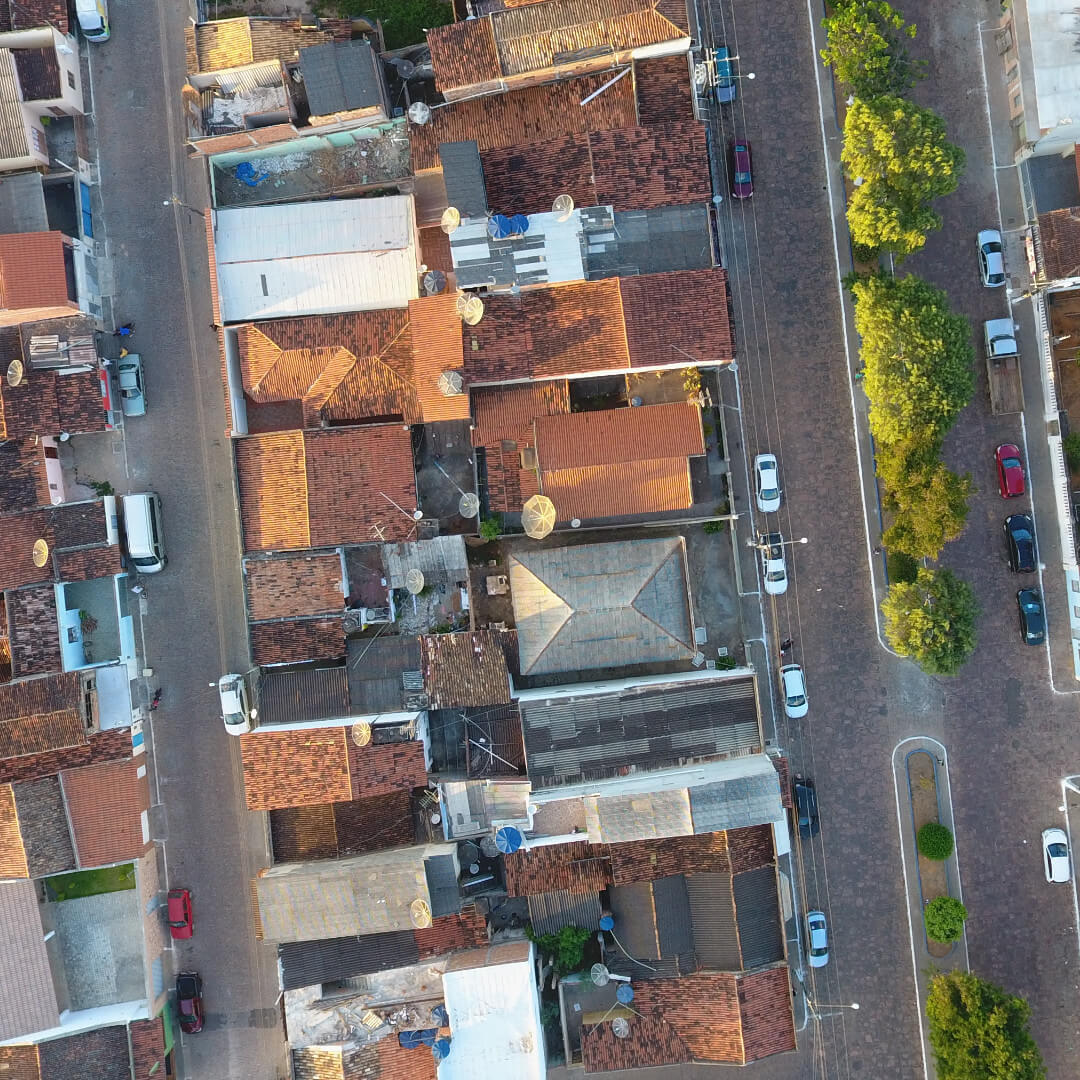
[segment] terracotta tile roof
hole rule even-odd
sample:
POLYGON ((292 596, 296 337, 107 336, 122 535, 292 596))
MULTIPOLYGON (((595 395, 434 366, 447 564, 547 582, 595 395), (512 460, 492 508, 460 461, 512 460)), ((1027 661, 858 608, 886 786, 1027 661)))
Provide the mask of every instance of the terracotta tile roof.
POLYGON ((561 135, 549 140, 483 151, 480 155, 489 207, 495 212, 533 214, 550 212, 554 198, 559 194, 566 193, 572 197, 576 206, 587 207, 598 205, 589 135, 583 131, 561 135))
POLYGON ((241 750, 248 809, 261 810, 344 802, 422 786, 427 782, 422 742, 375 744, 359 747, 351 739, 349 726, 278 731, 263 729, 241 739, 241 750))
POLYGON ((65 673, 46 676, 0 686, 0 758, 17 757, 86 744, 87 738, 82 711, 82 682, 79 673, 65 673))
POLYGON ((244 437, 234 441, 245 549, 249 551, 328 546, 370 540, 377 524, 388 542, 408 538, 415 526, 388 499, 410 512, 417 504, 410 432, 396 424, 305 432, 296 431, 244 437))
POLYGON ((130 757, 132 752, 131 731, 127 726, 91 734, 86 742, 77 746, 14 758, 0 759, 0 782, 23 781, 54 775, 64 769, 130 757))
POLYGON ((471 440, 475 446, 493 446, 504 440, 527 445, 531 440, 533 423, 536 418, 569 413, 570 409, 568 384, 563 380, 516 384, 495 388, 479 388, 471 392, 474 423, 471 440))
POLYGON ((772 864, 775 859, 775 853, 771 825, 761 825, 733 830, 727 832, 732 874, 737 874, 745 871, 772 864))
POLYGON ((439 146, 443 143, 475 139, 481 152, 519 147, 589 131, 633 126, 637 122, 633 84, 629 78, 621 79, 583 107, 580 102, 611 79, 607 72, 485 97, 452 102, 434 111, 428 124, 421 127, 411 126, 409 132, 413 168, 417 171, 440 167, 439 146))
POLYGON ((291 1052, 292 1074, 295 1080, 436 1080, 436 1064, 432 1054, 423 1050, 401 1048, 394 1032, 375 1042, 349 1048, 341 1044, 295 1048, 291 1052))
POLYGON ((424 422, 467 419, 469 415, 468 393, 447 396, 439 387, 439 377, 446 371, 463 372, 464 362, 462 352, 463 324, 456 311, 456 297, 449 293, 411 300, 409 306, 413 348, 413 382, 424 422))
POLYGON ((453 274, 454 269, 449 236, 438 226, 420 227, 419 234, 420 261, 430 269, 438 269, 449 275, 453 274))
POLYGON ((187 69, 188 73, 209 72, 274 60, 291 61, 297 58, 299 49, 336 40, 349 40, 348 20, 323 19, 324 29, 313 31, 300 29, 299 19, 239 17, 185 26, 187 69))
POLYGON ((509 703, 511 695, 505 652, 500 633, 496 631, 476 631, 424 636, 420 638, 422 671, 425 689, 432 708, 475 707, 509 703))
POLYGON ((739 975, 737 984, 742 1023, 745 1061, 749 1062, 761 1059, 772 1054, 796 1050, 796 1043, 792 1012, 791 983, 786 965, 780 965, 769 970, 739 975))
POLYGON ((42 101, 61 97, 63 92, 59 62, 54 48, 51 46, 43 48, 25 48, 12 50, 23 96, 25 101, 42 101))
POLYGON ((590 467, 546 471, 541 474, 540 491, 553 501, 559 521, 601 519, 657 513, 668 513, 689 508, 694 503, 687 458, 667 458, 590 467))
POLYGON ((1080 206, 1056 210, 1038 215, 1038 226, 1043 276, 1050 280, 1066 279, 1080 276, 1080 206))
MULTIPOLYGON (((0 406, 3 416, 2 434, 10 439, 28 439, 35 435, 57 435, 64 431, 75 434, 105 430, 107 419, 103 404, 99 371, 95 370, 58 375, 55 370, 30 370, 19 387, 12 387, 5 382, 0 389, 0 406)), ((0 343, 0 361, 20 357, 21 348, 15 339, 1 331, 0 342, 7 340, 8 348, 0 343)), ((3 328, 6 332, 14 329, 17 338, 17 328, 3 328)), ((38 503, 49 503, 47 497, 38 503)))
POLYGON ((97 1028, 78 1034, 39 1043, 39 1054, 41 1065, 41 1080, 68 1080, 77 1076, 81 1080, 131 1080, 131 1066, 127 1030, 123 1025, 97 1028))
POLYGON ((50 24, 65 34, 70 30, 67 4, 62 0, 0 0, 0 31, 31 29, 50 24))
POLYGON ((268 558, 247 558, 243 563, 247 593, 248 617, 254 622, 289 617, 343 612, 345 606, 342 562, 339 553, 320 554, 312 552, 293 556, 268 558))
POLYGON ((77 864, 60 778, 51 776, 42 779, 14 784, 14 795, 23 847, 25 851, 29 877, 34 878, 74 870, 77 864))
POLYGON ((653 128, 639 127, 591 133, 589 139, 596 191, 595 205, 612 205, 619 211, 642 210, 665 206, 709 202, 711 195, 704 125, 695 121, 672 123, 653 128))
POLYGON ((149 848, 149 839, 143 836, 141 814, 150 807, 149 789, 146 775, 137 776, 139 764, 133 759, 64 771, 61 776, 78 857, 81 868, 100 866, 140 857, 149 848))
POLYGON ((538 478, 534 470, 521 468, 519 448, 497 444, 486 449, 487 484, 490 508, 496 512, 520 512, 524 501, 539 490, 538 478))
POLYGON ((15 801, 14 790, 10 784, 0 786, 0 879, 30 877, 26 851, 24 847, 15 801))
POLYGON ((40 1064, 37 1045, 8 1045, 0 1047, 0 1075, 4 1076, 5 1080, 41 1080, 40 1064))
POLYGON ((607 846, 582 842, 541 847, 528 851, 523 850, 504 856, 504 868, 507 892, 511 896, 525 896, 554 891, 564 891, 576 893, 598 893, 612 884, 611 868, 607 846))
POLYGON ((88 371, 56 376, 55 392, 60 430, 72 433, 85 433, 106 430, 107 418, 103 405, 99 369, 88 371))
POLYGON ((726 270, 719 268, 703 270, 679 271, 618 279, 625 316, 625 333, 631 367, 680 364, 692 357, 699 363, 716 363, 733 360, 735 347, 734 332, 730 316, 730 301, 726 270))
POLYGON ((63 250, 65 242, 63 233, 55 231, 0 235, 0 308, 11 309, 33 308, 51 306, 75 306, 69 297, 63 250))
POLYGON ((608 69, 615 58, 626 58, 635 49, 685 40, 687 33, 655 10, 648 0, 549 0, 545 2, 499 11, 483 17, 427 31, 438 89, 444 93, 497 82, 502 77, 514 84, 514 77, 542 71, 547 82, 556 80, 559 69, 575 67, 579 70, 589 61, 571 55, 586 50, 604 49, 596 63, 608 69))
POLYGON ((57 550, 53 555, 58 579, 65 582, 73 582, 111 576, 121 573, 124 569, 121 552, 118 545, 112 545, 65 550, 57 550))
POLYGON ((644 1013, 635 1006, 635 1014, 626 1013, 625 1017, 631 1024, 629 1037, 621 1038, 614 1036, 611 1022, 591 1023, 589 1018, 583 1021, 581 1036, 583 1065, 586 1073, 616 1071, 690 1063, 693 1059, 687 1046, 674 1026, 658 1016, 644 1013))
POLYGON ((9 592, 6 597, 10 642, 12 671, 15 678, 62 671, 62 664, 55 592, 53 585, 45 584, 9 592))
POLYGON ((729 838, 733 833, 719 832, 613 844, 608 846, 614 884, 623 885, 638 882, 647 882, 669 876, 709 872, 718 873, 730 871, 729 838))
POLYGON ((425 929, 414 929, 413 933, 422 959, 461 950, 487 946, 489 940, 486 917, 471 904, 467 904, 461 912, 434 918, 431 926, 425 929))
POLYGON ((46 510, 34 510, 3 518, 4 542, 0 547, 0 589, 7 590, 54 580, 54 532, 50 527, 50 519, 46 510), (49 542, 50 556, 44 567, 37 567, 32 559, 33 545, 39 537, 49 542))
POLYGON ((250 624, 249 630, 253 661, 258 666, 302 662, 310 660, 329 660, 343 657, 346 653, 346 640, 343 622, 340 616, 336 618, 304 619, 281 622, 250 624))
MULTIPOLYGON (((673 123, 689 123, 695 119, 693 105, 693 89, 690 78, 688 53, 634 61, 634 80, 638 112, 637 122, 646 127, 673 123)), ((672 0, 673 4, 685 5, 684 0, 672 0)))
POLYGON ((132 1021, 128 1027, 131 1044, 131 1056, 134 1076, 134 1080, 159 1080, 165 1069, 165 1036, 162 1016, 150 1019, 132 1021))
POLYGON ((791 809, 793 805, 789 760, 785 757, 771 756, 771 760, 778 774, 780 781, 781 798, 782 804, 786 809, 791 809))

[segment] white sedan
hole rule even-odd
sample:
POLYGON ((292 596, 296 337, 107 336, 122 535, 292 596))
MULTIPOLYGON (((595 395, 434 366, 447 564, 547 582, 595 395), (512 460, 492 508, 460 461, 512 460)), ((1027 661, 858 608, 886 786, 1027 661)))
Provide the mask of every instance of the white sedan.
POLYGON ((778 464, 775 455, 768 453, 757 455, 754 460, 756 500, 758 509, 765 514, 778 511, 781 504, 781 492, 779 487, 778 464))
POLYGON ((789 664, 782 667, 780 671, 785 713, 790 719, 797 719, 805 717, 808 712, 808 704, 803 669, 797 664, 789 664))
POLYGON ((1005 284, 1006 278, 1004 268, 1002 237, 998 230, 982 230, 977 235, 977 245, 979 261, 980 275, 983 285, 987 287, 999 287, 1005 284))
POLYGON ((1042 845, 1045 877, 1048 883, 1067 883, 1071 876, 1070 860, 1067 835, 1061 828, 1048 828, 1042 832, 1042 845))
POLYGON ((250 732, 257 715, 257 710, 251 707, 248 689, 244 676, 237 674, 227 674, 220 678, 218 684, 220 703, 227 733, 237 735, 250 732))
POLYGON ((822 911, 815 910, 808 912, 805 919, 808 939, 808 957, 809 965, 813 968, 818 968, 826 966, 829 959, 827 922, 826 917, 822 911))
POLYGON ((761 558, 764 588, 767 595, 783 595, 788 589, 788 579, 782 534, 778 533, 760 534, 758 545, 761 558))

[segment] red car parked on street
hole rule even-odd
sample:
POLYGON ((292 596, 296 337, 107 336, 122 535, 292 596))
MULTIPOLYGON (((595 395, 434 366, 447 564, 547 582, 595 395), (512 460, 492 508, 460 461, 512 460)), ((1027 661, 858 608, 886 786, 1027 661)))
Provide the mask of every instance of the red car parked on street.
POLYGON ((733 197, 743 199, 751 197, 753 193, 751 154, 750 144, 744 140, 733 140, 730 145, 731 188, 733 197))
POLYGON ((995 460, 997 468, 999 491, 1002 497, 1007 498, 1022 496, 1025 492, 1025 481, 1024 470, 1019 448, 1013 444, 1003 444, 998 446, 995 452, 995 460))
POLYGON ((193 935, 193 911, 190 890, 183 888, 174 888, 169 891, 167 905, 167 917, 172 939, 190 939, 193 935))

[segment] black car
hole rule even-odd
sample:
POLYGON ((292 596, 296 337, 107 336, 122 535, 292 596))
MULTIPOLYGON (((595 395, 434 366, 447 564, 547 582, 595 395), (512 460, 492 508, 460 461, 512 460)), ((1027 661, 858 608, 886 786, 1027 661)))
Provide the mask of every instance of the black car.
POLYGON ((177 1008, 181 1030, 186 1033, 193 1034, 201 1031, 204 1023, 204 1017, 202 996, 203 990, 203 982, 199 974, 194 972, 178 973, 176 981, 176 990, 177 1008))
POLYGON ((819 831, 818 809, 815 786, 813 780, 797 775, 794 779, 793 789, 796 814, 800 834, 806 837, 812 837, 817 835, 819 831))
POLYGON ((1035 588, 1028 588, 1017 591, 1017 600, 1019 611, 1021 634, 1022 638, 1027 645, 1037 646, 1045 643, 1046 626, 1045 615, 1039 590, 1035 588))
POLYGON ((1031 573, 1035 571, 1037 557, 1033 518, 1026 514, 1014 514, 1005 519, 1003 526, 1007 545, 1009 566, 1014 573, 1031 573))

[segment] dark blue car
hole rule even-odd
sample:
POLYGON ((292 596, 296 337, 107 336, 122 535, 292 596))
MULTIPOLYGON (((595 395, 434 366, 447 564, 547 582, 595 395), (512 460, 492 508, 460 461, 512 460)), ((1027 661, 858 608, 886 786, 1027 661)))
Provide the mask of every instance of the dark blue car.
POLYGON ((729 51, 726 47, 716 48, 714 55, 716 76, 715 93, 718 104, 732 103, 736 97, 736 80, 733 75, 729 51))

